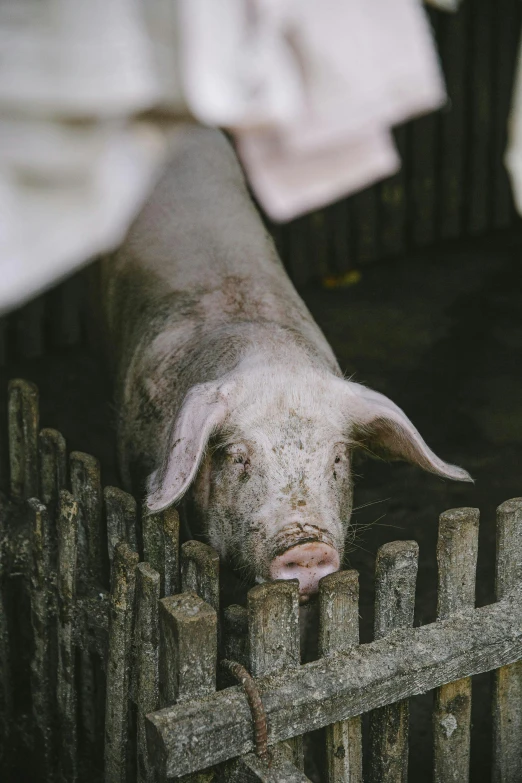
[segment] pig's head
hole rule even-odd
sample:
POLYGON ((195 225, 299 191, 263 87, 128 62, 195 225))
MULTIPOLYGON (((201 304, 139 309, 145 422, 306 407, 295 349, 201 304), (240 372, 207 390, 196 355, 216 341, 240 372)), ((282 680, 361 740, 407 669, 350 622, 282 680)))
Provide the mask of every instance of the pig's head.
POLYGON ((467 471, 441 461, 429 448, 404 412, 386 397, 359 384, 315 371, 289 373, 269 371, 240 373, 227 380, 195 385, 186 397, 172 429, 162 464, 149 479, 147 504, 151 511, 162 510, 179 501, 189 489, 212 546, 225 558, 258 579, 299 579, 302 599, 317 591, 320 578, 339 569, 351 515, 353 488, 351 466, 353 450, 359 446, 417 464, 424 469, 447 478, 470 481, 467 471))

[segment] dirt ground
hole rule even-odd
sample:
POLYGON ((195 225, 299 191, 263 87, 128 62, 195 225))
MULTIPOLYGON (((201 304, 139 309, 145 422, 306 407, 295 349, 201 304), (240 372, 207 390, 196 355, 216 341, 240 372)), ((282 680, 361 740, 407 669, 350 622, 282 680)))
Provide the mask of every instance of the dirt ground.
MULTIPOLYGON (((468 469, 477 482, 472 485, 447 482, 402 463, 365 462, 358 467, 354 520, 358 528, 356 547, 349 553, 347 565, 360 571, 361 595, 361 642, 371 641, 373 619, 373 570, 376 551, 383 543, 396 539, 415 539, 421 546, 415 624, 426 624, 436 619, 436 544, 438 515, 445 509, 460 506, 478 507, 482 513, 477 581, 477 605, 493 601, 495 534, 495 509, 502 501, 522 494, 522 236, 520 230, 424 251, 364 269, 359 283, 347 289, 326 291, 312 284, 300 292, 334 348, 344 372, 388 395, 404 409, 437 454, 468 469)), ((4 404, 7 377, 22 376, 39 384, 42 426, 56 427, 65 435, 70 448, 90 452, 102 460, 104 484, 117 483, 113 420, 109 387, 98 359, 77 349, 11 366, 0 374, 0 403, 4 404)), ((473 684, 472 782, 490 781, 491 747, 491 722, 489 714, 490 675, 480 675, 473 684)), ((410 783, 431 781, 431 707, 433 694, 411 700, 410 783)))

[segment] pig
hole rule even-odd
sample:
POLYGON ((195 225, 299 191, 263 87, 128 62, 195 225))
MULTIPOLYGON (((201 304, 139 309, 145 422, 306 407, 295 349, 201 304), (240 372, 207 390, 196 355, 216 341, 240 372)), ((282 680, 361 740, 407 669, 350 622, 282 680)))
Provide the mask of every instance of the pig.
POLYGON ((232 147, 220 131, 188 124, 177 131, 169 164, 120 249, 102 264, 103 307, 114 358, 118 454, 123 482, 127 489, 143 492, 149 512, 159 512, 189 497, 194 523, 221 556, 252 580, 298 579, 302 603, 317 590, 320 579, 340 568, 352 510, 353 482, 351 467, 355 450, 360 448, 408 461, 447 479, 472 481, 467 471, 438 459, 403 411, 384 395, 344 378, 331 348, 287 276, 270 237, 254 205, 232 147))

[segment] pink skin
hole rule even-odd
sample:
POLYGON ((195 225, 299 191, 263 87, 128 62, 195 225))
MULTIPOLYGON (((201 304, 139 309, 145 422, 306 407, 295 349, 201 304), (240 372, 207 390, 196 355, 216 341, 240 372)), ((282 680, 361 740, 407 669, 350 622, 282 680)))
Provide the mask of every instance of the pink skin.
POLYGON ((292 547, 273 559, 270 566, 270 579, 275 580, 299 579, 300 603, 306 602, 310 596, 318 591, 319 581, 325 576, 338 570, 340 566, 339 555, 334 548, 324 543, 314 541, 292 547))

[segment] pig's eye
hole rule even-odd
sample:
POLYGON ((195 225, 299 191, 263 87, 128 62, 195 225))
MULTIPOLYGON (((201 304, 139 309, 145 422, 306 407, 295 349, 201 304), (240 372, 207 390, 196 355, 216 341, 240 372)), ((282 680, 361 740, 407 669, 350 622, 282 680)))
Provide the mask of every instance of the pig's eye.
POLYGON ((341 457, 338 455, 337 455, 334 460, 335 464, 337 464, 341 462, 341 457))

